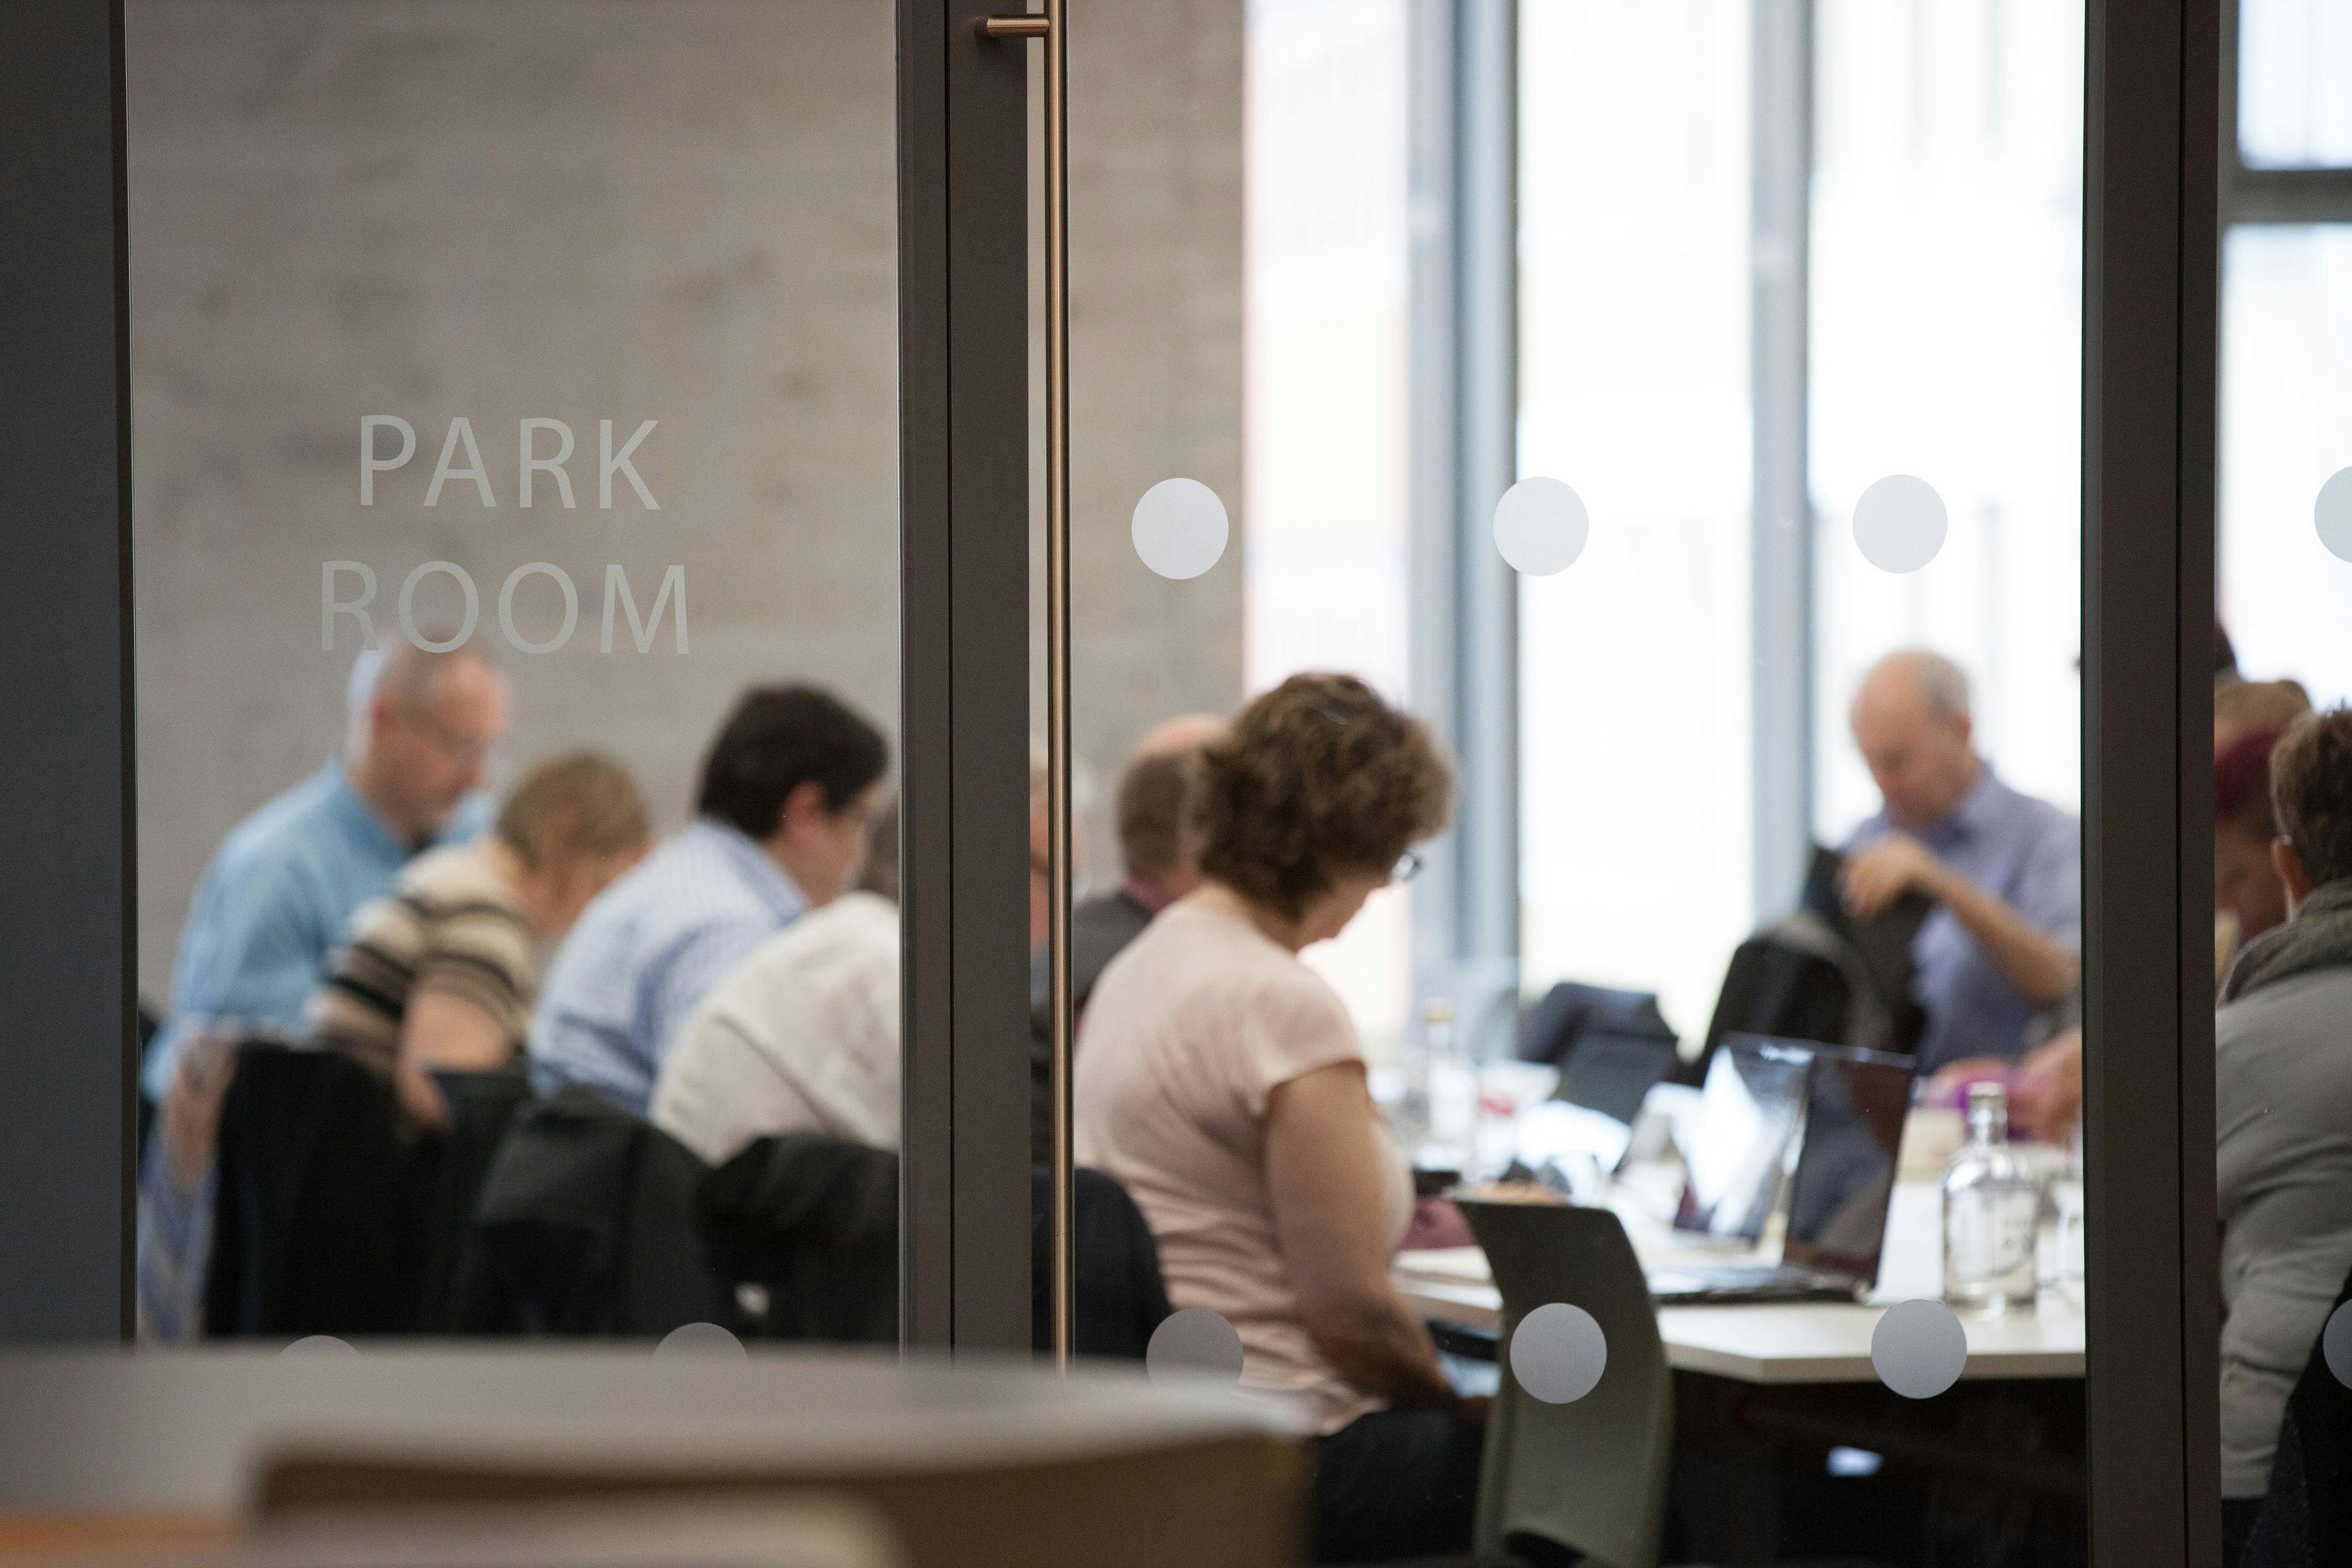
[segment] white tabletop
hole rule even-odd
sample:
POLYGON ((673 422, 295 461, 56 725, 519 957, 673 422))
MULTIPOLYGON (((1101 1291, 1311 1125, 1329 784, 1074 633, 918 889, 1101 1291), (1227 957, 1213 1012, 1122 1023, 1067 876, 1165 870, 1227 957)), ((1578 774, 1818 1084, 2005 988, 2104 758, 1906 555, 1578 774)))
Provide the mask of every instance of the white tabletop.
MULTIPOLYGON (((1904 1181, 1895 1188, 1879 1288, 1867 1303, 1733 1304, 1665 1307, 1658 1310, 1659 1330, 1671 1366, 1754 1384, 1779 1384, 1876 1382, 1870 1354, 1871 1336, 1886 1305, 1940 1293, 1939 1194, 1932 1182, 1904 1181)), ((2084 1323, 2079 1306, 2046 1290, 2033 1310, 1995 1319, 1961 1318, 1969 1347, 1964 1379, 2078 1378, 2084 1373, 2084 1323)), ((1500 1329, 1501 1302, 1477 1247, 1399 1254, 1393 1281, 1416 1313, 1491 1333, 1500 1329)), ((1616 1205, 1645 1265, 1693 1262, 1695 1255, 1636 1202, 1616 1205)))

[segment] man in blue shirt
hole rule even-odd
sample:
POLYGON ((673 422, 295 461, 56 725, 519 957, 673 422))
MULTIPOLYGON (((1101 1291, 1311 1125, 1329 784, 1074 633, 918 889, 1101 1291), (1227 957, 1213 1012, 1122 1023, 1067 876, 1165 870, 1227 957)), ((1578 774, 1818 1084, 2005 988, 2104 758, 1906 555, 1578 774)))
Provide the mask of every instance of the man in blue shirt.
POLYGON ((829 693, 806 686, 754 689, 740 700, 704 763, 695 822, 613 883, 590 904, 558 953, 541 992, 530 1042, 533 1086, 543 1095, 574 1083, 592 1087, 634 1112, 645 1114, 663 1057, 692 1008, 752 951, 803 913, 836 898, 856 877, 888 758, 887 742, 873 726, 829 693))
POLYGON ((1950 659, 1912 649, 1888 656, 1864 678, 1851 711, 1852 732, 1881 793, 1884 809, 1856 830, 1846 849, 1842 892, 1856 918, 1872 919, 1906 891, 1918 891, 1937 905, 1914 942, 1915 994, 1928 1017, 1916 1058, 1927 1073, 1965 1059, 2014 1060, 2021 1051, 2030 1021, 2067 996, 2079 982, 2082 932, 2080 826, 2073 816, 2001 784, 1973 749, 1968 678, 1950 659))
POLYGON ((488 755, 509 726, 507 681, 471 647, 434 654, 402 640, 387 651, 364 653, 352 676, 346 755, 260 808, 230 832, 198 882, 173 968, 172 1023, 156 1038, 145 1061, 142 1083, 151 1099, 163 1100, 186 1042, 217 1023, 295 1033, 301 1026, 302 1008, 349 917, 362 903, 388 892, 405 861, 437 841, 468 838, 484 825, 489 802, 479 795, 488 755))

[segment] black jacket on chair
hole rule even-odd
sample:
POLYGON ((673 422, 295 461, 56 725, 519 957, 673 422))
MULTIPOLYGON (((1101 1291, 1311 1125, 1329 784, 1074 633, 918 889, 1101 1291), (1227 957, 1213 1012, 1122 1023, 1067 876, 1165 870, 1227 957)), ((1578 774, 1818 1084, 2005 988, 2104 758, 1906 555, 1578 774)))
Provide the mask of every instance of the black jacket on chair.
POLYGON ((702 1265, 693 1225, 693 1191, 708 1169, 683 1144, 591 1089, 573 1085, 517 1115, 490 1166, 460 1272, 457 1327, 461 1332, 658 1337, 688 1323, 723 1320, 723 1296, 702 1265))
MULTIPOLYGON (((2352 1391, 2337 1380, 2326 1361, 2323 1333, 2287 1401, 2268 1489, 2241 1563, 2241 1568, 2322 1568, 2352 1561, 2352 1391)), ((2347 1279, 2336 1300, 2338 1308, 2352 1300, 2352 1278, 2347 1279)))
POLYGON ((415 1332, 424 1324, 428 1260, 428 1198, 439 1178, 440 1140, 404 1138, 390 1087, 351 1057, 335 1051, 255 1041, 238 1048, 220 1118, 213 1241, 204 1289, 206 1333, 215 1336, 379 1335, 415 1332))
POLYGON ((449 1119, 424 1218, 426 1229, 424 1326, 427 1331, 446 1331, 456 1327, 457 1282, 472 1236, 473 1219, 493 1163, 512 1121, 530 1098, 526 1074, 520 1068, 467 1073, 436 1071, 433 1075, 443 1094, 449 1119))
POLYGON ((707 1268, 733 1295, 732 1326, 748 1336, 798 1341, 890 1343, 898 1339, 898 1270, 899 1162, 897 1152, 807 1132, 757 1139, 702 1180, 694 1201, 707 1268))

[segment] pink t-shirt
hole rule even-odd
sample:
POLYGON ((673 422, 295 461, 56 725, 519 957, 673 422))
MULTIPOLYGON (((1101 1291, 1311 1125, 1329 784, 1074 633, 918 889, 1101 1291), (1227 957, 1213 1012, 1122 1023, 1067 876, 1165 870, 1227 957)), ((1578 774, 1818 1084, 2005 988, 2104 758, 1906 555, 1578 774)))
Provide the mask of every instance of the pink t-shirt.
MULTIPOLYGON (((1274 1088, 1321 1067, 1364 1058, 1343 1002, 1318 974, 1245 921, 1186 900, 1166 910, 1104 970, 1092 994, 1076 1056, 1074 1091, 1076 1159, 1118 1178, 1139 1204, 1155 1237, 1172 1305, 1214 1309, 1236 1327, 1244 1348, 1244 1384, 1306 1395, 1324 1433, 1333 1432, 1384 1402, 1350 1385, 1314 1346, 1302 1324, 1276 1231, 1266 1184, 1265 1133, 1268 1095, 1274 1088)), ((1392 1240, 1402 1237, 1412 1215, 1412 1182, 1384 1121, 1374 1112, 1374 1131, 1384 1152, 1382 1186, 1363 1200, 1379 1205, 1392 1240)))

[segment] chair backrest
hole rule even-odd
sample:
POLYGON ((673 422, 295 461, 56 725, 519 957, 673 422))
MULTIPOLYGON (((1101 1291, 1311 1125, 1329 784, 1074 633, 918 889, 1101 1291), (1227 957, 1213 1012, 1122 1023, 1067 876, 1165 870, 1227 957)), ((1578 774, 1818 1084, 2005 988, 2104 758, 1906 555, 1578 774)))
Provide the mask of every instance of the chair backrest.
POLYGON ((1578 1552, 1594 1568, 1654 1568, 1658 1561, 1673 1435, 1671 1378, 1643 1269, 1617 1217, 1603 1208, 1467 1200, 1460 1204, 1486 1255, 1503 1300, 1502 1377, 1489 1421, 1480 1489, 1476 1543, 1480 1552, 1501 1551, 1516 1537, 1531 1536, 1578 1552), (1606 1368, 1593 1390, 1571 1404, 1545 1404, 1521 1389, 1508 1369, 1510 1339, 1528 1314, 1552 1302, 1567 1302, 1591 1314, 1606 1338, 1606 1368))
POLYGON ((1554 985, 1521 1020, 1516 1049, 1519 1059, 1549 1063, 1565 1070, 1587 1031, 1604 1030, 1620 1037, 1654 1037, 1670 1043, 1676 1037, 1663 1018, 1655 994, 1599 986, 1578 982, 1561 982, 1554 985))
MULTIPOLYGON (((1076 1265, 1074 1338, 1078 1355, 1135 1361, 1144 1360, 1153 1332, 1171 1312, 1153 1236, 1140 1211, 1122 1184, 1102 1171, 1082 1167, 1074 1172, 1076 1265)), ((1042 1353, 1050 1349, 1050 1173, 1034 1169, 1032 1194, 1032 1349, 1042 1353)))

